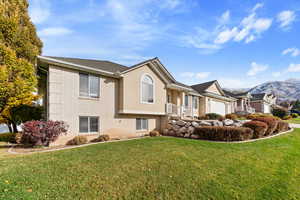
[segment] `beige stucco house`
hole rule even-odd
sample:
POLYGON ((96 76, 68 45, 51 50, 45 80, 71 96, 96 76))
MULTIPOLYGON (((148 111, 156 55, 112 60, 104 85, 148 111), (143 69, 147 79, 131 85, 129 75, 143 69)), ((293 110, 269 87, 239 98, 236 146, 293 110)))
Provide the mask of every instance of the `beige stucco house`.
POLYGON ((271 94, 264 93, 260 93, 258 94, 252 94, 251 102, 251 106, 255 108, 255 111, 261 113, 271 113, 272 111, 272 107, 276 105, 277 97, 275 95, 271 94))
POLYGON ((237 99, 235 109, 235 113, 243 115, 251 114, 255 112, 255 107, 254 109, 251 105, 251 98, 253 98, 253 97, 249 91, 245 92, 240 92, 234 93, 227 90, 224 90, 225 94, 229 97, 233 97, 233 98, 237 99))
POLYGON ((127 67, 113 62, 71 58, 39 56, 37 64, 39 79, 39 94, 43 97, 42 104, 45 108, 45 119, 50 120, 64 120, 69 126, 69 132, 68 137, 74 137, 74 135, 91 135, 108 134, 112 137, 119 137, 117 138, 140 136, 145 134, 152 130, 161 130, 170 116, 181 118, 196 118, 204 113, 201 103, 205 97, 191 87, 181 83, 177 82, 174 78, 157 58, 151 59, 133 66, 127 67))

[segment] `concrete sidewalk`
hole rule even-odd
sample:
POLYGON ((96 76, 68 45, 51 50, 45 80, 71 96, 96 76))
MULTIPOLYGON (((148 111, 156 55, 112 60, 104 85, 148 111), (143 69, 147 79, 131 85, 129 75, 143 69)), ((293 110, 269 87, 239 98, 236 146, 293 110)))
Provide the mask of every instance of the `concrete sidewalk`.
POLYGON ((290 123, 290 127, 293 128, 300 128, 300 124, 294 124, 290 123))

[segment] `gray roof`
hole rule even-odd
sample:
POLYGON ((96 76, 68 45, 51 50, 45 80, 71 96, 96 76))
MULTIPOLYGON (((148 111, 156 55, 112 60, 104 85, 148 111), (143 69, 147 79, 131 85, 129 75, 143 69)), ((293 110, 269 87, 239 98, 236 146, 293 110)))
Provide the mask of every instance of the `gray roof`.
POLYGON ((235 97, 243 97, 248 95, 250 93, 248 92, 241 92, 237 93, 226 90, 223 89, 224 93, 228 96, 237 98, 235 97))
POLYGON ((266 94, 267 93, 258 93, 256 94, 252 94, 252 99, 250 100, 263 100, 266 94))
POLYGON ((81 65, 89 67, 106 71, 114 73, 118 72, 122 72, 128 70, 129 68, 129 67, 116 63, 108 61, 100 60, 82 59, 76 58, 58 57, 48 56, 44 56, 46 57, 54 59, 61 61, 79 65, 81 65))
POLYGON ((190 86, 192 87, 192 88, 200 93, 202 93, 206 91, 206 89, 207 89, 217 81, 215 80, 213 81, 207 82, 195 85, 190 86))

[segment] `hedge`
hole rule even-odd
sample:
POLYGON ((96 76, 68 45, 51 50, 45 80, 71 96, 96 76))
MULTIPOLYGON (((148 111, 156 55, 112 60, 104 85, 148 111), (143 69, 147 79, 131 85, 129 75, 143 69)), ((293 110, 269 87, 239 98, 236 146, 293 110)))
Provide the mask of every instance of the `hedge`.
POLYGON ((256 121, 260 121, 266 123, 268 126, 268 128, 265 134, 265 136, 267 136, 271 135, 276 131, 279 120, 275 119, 277 118, 271 117, 260 117, 253 119, 256 121))
POLYGON ((252 121, 248 122, 247 121, 244 125, 243 123, 243 127, 251 128, 253 131, 253 138, 258 139, 256 138, 260 138, 264 136, 268 128, 268 126, 265 122, 257 121, 252 121))
POLYGON ((289 124, 289 123, 282 121, 278 121, 278 123, 277 128, 275 132, 278 133, 288 131, 290 129, 289 124))
POLYGON ((253 130, 249 128, 241 127, 220 127, 208 126, 205 126, 201 127, 197 127, 195 130, 194 134, 199 136, 199 139, 203 139, 217 141, 242 141, 251 139, 253 136, 253 130))
POLYGON ((2 133, 4 134, 0 134, 0 141, 5 142, 13 142, 14 144, 15 140, 15 135, 17 134, 13 133, 2 133))

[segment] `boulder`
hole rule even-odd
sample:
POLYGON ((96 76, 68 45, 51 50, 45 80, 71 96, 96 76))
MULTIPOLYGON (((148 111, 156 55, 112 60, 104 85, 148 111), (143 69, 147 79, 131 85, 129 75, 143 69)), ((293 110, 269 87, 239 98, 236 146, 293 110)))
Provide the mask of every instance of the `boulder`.
POLYGON ((176 125, 181 126, 185 126, 186 122, 182 121, 183 120, 178 120, 176 123, 176 125))
POLYGON ((195 139, 199 139, 201 137, 198 135, 192 134, 190 137, 190 138, 195 139))
POLYGON ((170 124, 175 125, 176 125, 176 120, 172 120, 171 119, 170 124))
POLYGON ((223 122, 224 126, 232 126, 234 123, 234 121, 229 119, 225 119, 223 122))
POLYGON ((223 126, 223 122, 219 121, 213 121, 212 124, 214 126, 223 126))
POLYGON ((194 127, 198 127, 200 125, 196 122, 193 122, 190 124, 194 127))
POLYGON ((169 129, 164 129, 163 131, 163 135, 169 135, 169 129))
POLYGON ((189 138, 190 136, 189 132, 188 134, 187 132, 184 136, 184 138, 189 138))
POLYGON ((194 133, 195 128, 191 126, 190 126, 187 131, 187 133, 192 134, 194 133))
POLYGON ((179 130, 180 133, 186 133, 187 132, 187 128, 185 127, 181 127, 179 130))
POLYGON ((173 125, 172 128, 174 131, 178 131, 181 127, 177 125, 173 125))
POLYGON ((190 122, 186 122, 185 127, 187 128, 191 126, 191 123, 190 122))
POLYGON ((204 121, 202 121, 198 124, 201 126, 211 126, 212 124, 210 122, 204 121))

